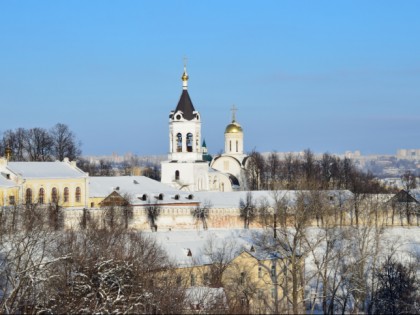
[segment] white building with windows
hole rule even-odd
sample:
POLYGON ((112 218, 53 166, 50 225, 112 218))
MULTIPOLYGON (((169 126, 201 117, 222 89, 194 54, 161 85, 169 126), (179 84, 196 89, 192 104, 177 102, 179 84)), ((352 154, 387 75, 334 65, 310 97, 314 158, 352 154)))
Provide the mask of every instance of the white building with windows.
POLYGON ((184 66, 184 72, 182 76, 183 88, 181 96, 175 110, 171 111, 169 117, 169 152, 167 161, 162 162, 161 175, 161 182, 186 191, 206 191, 210 190, 223 191, 239 190, 242 168, 241 163, 247 157, 243 153, 243 132, 241 126, 236 122, 234 113, 232 123, 227 126, 225 134, 225 153, 222 160, 209 167, 208 163, 203 157, 203 149, 201 146, 201 115, 194 107, 188 92, 188 74, 184 66))
POLYGON ((244 152, 244 148, 243 144, 244 136, 242 126, 236 121, 236 117, 235 113, 236 109, 234 106, 232 109, 232 122, 225 128, 225 148, 224 153, 214 158, 210 164, 211 168, 229 175, 232 182, 235 186, 244 187, 245 178, 244 172, 246 167, 247 156, 244 152))

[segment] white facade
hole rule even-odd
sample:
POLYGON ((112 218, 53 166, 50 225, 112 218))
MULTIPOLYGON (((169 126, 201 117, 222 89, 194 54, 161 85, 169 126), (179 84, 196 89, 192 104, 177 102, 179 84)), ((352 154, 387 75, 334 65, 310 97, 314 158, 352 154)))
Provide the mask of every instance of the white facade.
POLYGON ((182 76, 183 86, 182 94, 175 110, 170 112, 169 119, 169 149, 168 160, 161 163, 161 182, 170 185, 175 188, 190 191, 206 191, 211 190, 228 192, 239 188, 242 175, 242 161, 247 157, 243 153, 243 134, 241 126, 236 122, 233 115, 232 123, 227 126, 225 133, 225 153, 221 156, 216 158, 209 167, 208 162, 203 159, 203 154, 206 154, 201 146, 201 117, 198 111, 195 110, 188 93, 188 75, 185 68, 182 76))
POLYGON ((225 149, 223 154, 215 157, 210 164, 212 168, 218 171, 231 175, 230 179, 233 185, 244 187, 244 175, 245 163, 247 155, 244 152, 243 140, 244 140, 243 130, 239 123, 236 122, 235 113, 235 107, 233 107, 232 122, 225 128, 225 149))
POLYGON ((183 90, 178 104, 175 110, 170 112, 169 121, 169 148, 168 161, 162 162, 161 179, 162 183, 169 184, 175 188, 190 191, 209 190, 208 166, 207 162, 203 160, 201 146, 201 118, 199 112, 195 110, 188 93, 188 75, 185 68, 182 78, 183 84, 183 90))

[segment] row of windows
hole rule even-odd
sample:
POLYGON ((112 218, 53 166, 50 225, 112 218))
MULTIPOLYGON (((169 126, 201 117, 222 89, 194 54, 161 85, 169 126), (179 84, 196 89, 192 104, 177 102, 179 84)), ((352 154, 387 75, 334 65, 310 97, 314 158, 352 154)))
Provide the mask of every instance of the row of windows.
MULTIPOLYGON (((33 202, 33 193, 31 188, 27 188, 26 191, 25 199, 27 204, 32 204, 33 202)), ((59 201, 59 197, 57 188, 53 187, 51 191, 51 201, 52 203, 56 203, 59 201)), ((45 190, 44 188, 40 188, 38 194, 38 201, 36 201, 40 204, 44 204, 46 200, 45 199, 45 190)), ((77 202, 81 202, 81 189, 80 187, 76 187, 75 194, 75 201, 77 202)), ((63 202, 68 202, 69 200, 69 188, 65 186, 63 193, 63 202)))
MULTIPOLYGON (((192 273, 191 272, 189 279, 189 285, 191 286, 195 286, 200 283, 198 283, 196 274, 192 273)), ((208 285, 210 282, 210 278, 208 273, 207 272, 203 274, 202 279, 203 283, 201 284, 208 285)), ((183 280, 181 275, 178 275, 176 279, 176 282, 178 286, 182 286, 181 285, 183 281, 181 280, 183 280)))

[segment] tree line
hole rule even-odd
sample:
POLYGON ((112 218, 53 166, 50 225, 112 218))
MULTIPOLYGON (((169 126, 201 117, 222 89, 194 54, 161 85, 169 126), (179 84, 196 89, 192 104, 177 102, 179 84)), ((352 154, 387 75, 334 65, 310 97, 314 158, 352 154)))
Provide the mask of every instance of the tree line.
POLYGON ((81 154, 81 143, 76 137, 73 132, 66 124, 58 123, 48 130, 44 128, 36 127, 27 129, 23 128, 18 128, 14 130, 5 130, 0 141, 0 154, 4 157, 8 147, 12 152, 11 161, 50 161, 57 160, 61 161, 66 157, 72 160, 76 160, 81 154))
POLYGON ((304 151, 302 156, 290 153, 286 155, 284 159, 280 159, 276 152, 272 152, 266 157, 254 150, 249 155, 246 162, 247 168, 245 172, 245 179, 248 190, 277 190, 281 189, 290 190, 306 190, 319 189, 323 190, 340 189, 345 189, 353 192, 376 193, 384 193, 389 191, 370 173, 366 173, 358 169, 354 163, 348 158, 341 159, 328 153, 324 153, 321 159, 317 159, 312 151, 308 149, 304 151))

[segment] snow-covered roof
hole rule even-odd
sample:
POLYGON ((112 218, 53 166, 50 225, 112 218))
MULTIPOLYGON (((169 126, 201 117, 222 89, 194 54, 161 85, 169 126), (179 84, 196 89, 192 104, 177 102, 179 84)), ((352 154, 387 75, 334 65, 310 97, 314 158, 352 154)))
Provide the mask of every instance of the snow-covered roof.
POLYGON ((7 179, 2 176, 0 176, 0 187, 14 187, 18 185, 11 180, 7 179))
POLYGON ((420 204, 420 189, 412 189, 414 190, 410 190, 410 192, 409 192, 411 196, 417 200, 417 202, 419 202, 420 204))
POLYGON ((160 194, 163 199, 159 199, 159 203, 197 203, 197 200, 193 198, 189 200, 189 197, 194 195, 176 189, 170 186, 144 176, 114 176, 112 177, 89 177, 89 198, 103 198, 109 196, 114 191, 118 192, 121 196, 128 195, 131 199, 130 201, 132 205, 140 205, 150 203, 146 200, 142 200, 143 195, 145 195, 152 200, 156 199, 160 194), (175 198, 177 195, 179 198, 175 198))
POLYGON ((32 179, 41 178, 47 178, 51 179, 58 178, 82 178, 87 177, 87 174, 76 167, 66 162, 54 161, 56 162, 8 162, 7 167, 11 172, 24 178, 32 179))
POLYGON ((170 257, 174 261, 181 267, 187 267, 199 265, 204 265, 212 262, 203 254, 203 250, 207 242, 212 241, 216 248, 221 246, 230 240, 232 241, 238 254, 245 249, 249 249, 251 246, 254 231, 238 229, 211 229, 209 230, 198 230, 194 231, 188 230, 175 230, 155 233, 147 232, 153 238, 163 247, 170 257), (189 256, 189 252, 192 254, 189 256))

